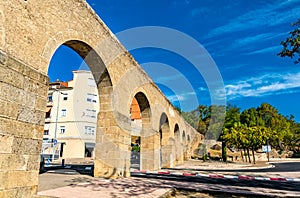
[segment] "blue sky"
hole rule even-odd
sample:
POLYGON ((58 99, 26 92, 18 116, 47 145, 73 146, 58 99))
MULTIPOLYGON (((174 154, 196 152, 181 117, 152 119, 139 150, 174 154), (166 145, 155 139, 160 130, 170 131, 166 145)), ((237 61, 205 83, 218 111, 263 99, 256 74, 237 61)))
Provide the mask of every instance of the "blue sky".
MULTIPOLYGON (((138 0, 122 1, 86 0, 111 30, 114 34, 134 27, 151 26, 158 26, 172 28, 190 36, 205 48, 213 59, 219 70, 224 82, 227 102, 238 106, 244 109, 258 106, 263 102, 267 102, 276 107, 282 114, 287 115, 293 114, 300 122, 300 108, 298 104, 300 97, 300 65, 294 65, 293 61, 287 58, 281 58, 275 55, 281 50, 280 42, 286 38, 288 34, 293 28, 290 24, 296 21, 300 12, 300 0, 221 0, 169 0, 163 1, 159 0, 145 1, 138 0)), ((179 105, 184 110, 192 110, 199 104, 211 105, 211 100, 206 82, 192 64, 183 57, 171 51, 146 47, 130 51, 133 56, 142 66, 166 95, 175 105, 179 105), (180 86, 186 82, 189 86, 180 86)), ((71 78, 71 70, 78 69, 82 60, 65 47, 60 47, 52 59, 49 71, 49 76, 52 81, 56 79, 67 80, 71 78), (57 65, 66 65, 66 70, 57 72, 57 65)))

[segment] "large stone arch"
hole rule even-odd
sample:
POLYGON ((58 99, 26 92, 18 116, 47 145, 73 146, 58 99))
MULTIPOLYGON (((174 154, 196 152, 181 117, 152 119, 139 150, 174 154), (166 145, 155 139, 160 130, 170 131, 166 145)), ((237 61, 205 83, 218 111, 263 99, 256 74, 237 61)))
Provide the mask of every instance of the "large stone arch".
POLYGON ((170 161, 169 156, 168 156, 170 152, 168 150, 168 138, 170 133, 170 129, 168 116, 164 113, 162 113, 160 117, 159 129, 160 139, 160 167, 166 168, 164 167, 169 167, 170 161))
POLYGON ((168 142, 168 138, 170 135, 170 129, 168 115, 167 117, 166 113, 162 113, 160 117, 160 122, 159 127, 160 125, 159 129, 161 142, 162 147, 163 145, 167 145, 168 144, 167 140, 168 142))
MULTIPOLYGON (((81 0, 20 1, 0 0, 0 127, 0 159, 5 162, 5 166, 0 167, 0 197, 31 197, 36 193, 40 153, 43 134, 44 116, 47 98, 48 80, 47 72, 51 58, 58 47, 63 44, 72 48, 84 58, 90 67, 96 79, 100 96, 100 111, 98 117, 94 175, 108 177, 129 176, 130 158, 130 135, 127 131, 130 127, 127 101, 135 95, 141 107, 143 119, 142 140, 141 151, 143 155, 141 162, 141 170, 154 170, 159 168, 159 151, 160 147, 159 132, 153 125, 153 120, 159 120, 161 115, 161 106, 168 110, 169 124, 179 123, 182 128, 180 115, 137 63, 85 1, 81 0)), ((192 139, 196 146, 197 140, 197 134, 193 133, 192 139)))
POLYGON ((142 125, 142 129, 140 134, 141 138, 140 149, 140 156, 141 160, 140 169, 143 170, 151 170, 158 169, 159 167, 159 154, 159 149, 159 144, 158 146, 159 140, 159 134, 152 129, 151 124, 151 116, 152 118, 151 107, 149 101, 145 93, 141 92, 137 92, 134 96, 139 106, 141 113, 142 125))
MULTIPOLYGON (((98 116, 96 138, 95 157, 94 164, 95 162, 94 176, 100 176, 109 178, 111 177, 126 176, 130 176, 129 164, 128 145, 131 143, 127 133, 117 124, 113 106, 113 84, 107 68, 99 54, 97 53, 97 49, 93 49, 87 42, 80 40, 68 40, 61 44, 71 48, 81 56, 89 67, 93 75, 97 85, 100 105, 100 108, 98 116)), ((59 48, 52 44, 50 46, 46 46, 46 48, 51 46, 51 52, 54 53, 53 50, 59 48)), ((55 45, 59 44, 57 40, 55 40, 55 45)))

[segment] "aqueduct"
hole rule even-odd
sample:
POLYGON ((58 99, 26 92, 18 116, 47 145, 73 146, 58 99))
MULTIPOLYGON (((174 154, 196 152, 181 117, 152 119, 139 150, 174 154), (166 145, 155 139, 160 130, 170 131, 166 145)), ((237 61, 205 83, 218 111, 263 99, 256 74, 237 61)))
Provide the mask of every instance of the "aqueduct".
POLYGON ((198 144, 202 138, 193 128, 189 126, 123 46, 84 0, 56 0, 42 1, 20 0, 1 0, 0 5, 0 197, 30 197, 37 192, 40 151, 42 142, 44 119, 49 79, 47 75, 50 60, 58 47, 62 45, 66 45, 78 53, 88 64, 95 78, 99 92, 100 110, 98 118, 94 175, 104 177, 130 176, 130 162, 131 122, 129 111, 133 97, 138 102, 142 119, 142 128, 139 132, 141 139, 141 170, 156 170, 162 167, 171 167, 191 157, 191 152, 198 144))

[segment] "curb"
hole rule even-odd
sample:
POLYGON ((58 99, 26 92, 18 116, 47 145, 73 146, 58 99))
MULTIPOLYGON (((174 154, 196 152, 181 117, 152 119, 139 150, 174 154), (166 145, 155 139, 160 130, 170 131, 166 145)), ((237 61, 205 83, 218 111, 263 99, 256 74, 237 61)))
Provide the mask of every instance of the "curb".
MULTIPOLYGON (((267 163, 266 164, 268 165, 261 167, 249 166, 239 167, 232 169, 228 167, 218 168, 219 167, 213 168, 209 168, 209 170, 220 171, 229 170, 227 169, 234 170, 249 170, 266 169, 275 168, 275 165, 274 165, 267 163)), ((204 171, 208 168, 189 168, 189 170, 200 171, 204 171)), ((184 168, 168 168, 168 170, 172 170, 176 171, 181 170, 188 170, 184 168)))
POLYGON ((132 174, 137 173, 141 175, 166 175, 175 176, 194 177, 206 177, 218 179, 224 179, 224 178, 228 179, 247 180, 251 180, 270 181, 287 181, 300 182, 300 178, 295 178, 275 177, 259 177, 243 175, 233 175, 213 174, 204 174, 200 173, 180 172, 160 171, 142 171, 136 170, 131 172, 132 174))

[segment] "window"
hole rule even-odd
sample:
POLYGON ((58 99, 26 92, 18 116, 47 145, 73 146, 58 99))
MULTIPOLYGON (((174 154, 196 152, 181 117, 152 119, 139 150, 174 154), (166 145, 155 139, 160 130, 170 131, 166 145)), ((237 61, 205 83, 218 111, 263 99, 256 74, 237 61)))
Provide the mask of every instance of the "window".
POLYGON ((53 102, 53 100, 52 95, 48 95, 48 102, 53 102))
POLYGON ((44 130, 44 135, 49 135, 49 130, 44 130))
POLYGON ((87 96, 87 102, 92 102, 97 103, 97 95, 96 94, 92 94, 88 93, 87 96))
POLYGON ((47 107, 46 111, 46 115, 45 118, 47 119, 51 118, 51 108, 53 107, 47 107))
POLYGON ((88 135, 95 135, 95 127, 91 126, 85 126, 85 134, 88 135))
POLYGON ((60 126, 60 134, 64 134, 66 131, 66 127, 64 126, 60 126))
POLYGON ((63 93, 63 100, 66 101, 67 101, 68 97, 68 93, 63 93))
POLYGON ((88 86, 92 87, 96 87, 96 84, 94 79, 92 78, 88 78, 88 86))
POLYGON ((67 110, 66 109, 62 109, 61 112, 61 117, 66 117, 66 112, 67 110))
POLYGON ((92 109, 86 109, 85 116, 91 118, 96 118, 96 110, 92 109))

